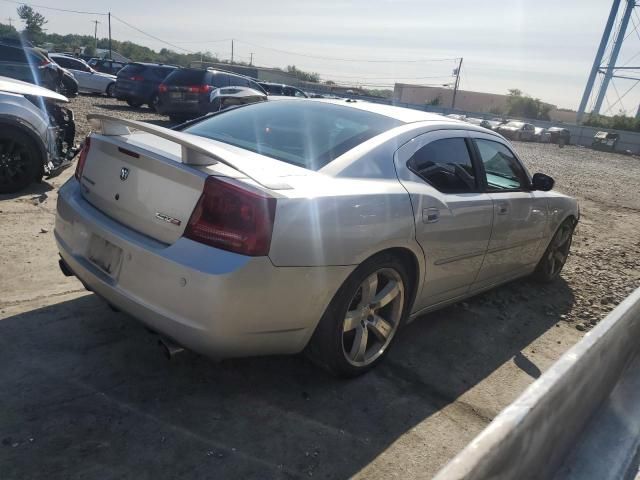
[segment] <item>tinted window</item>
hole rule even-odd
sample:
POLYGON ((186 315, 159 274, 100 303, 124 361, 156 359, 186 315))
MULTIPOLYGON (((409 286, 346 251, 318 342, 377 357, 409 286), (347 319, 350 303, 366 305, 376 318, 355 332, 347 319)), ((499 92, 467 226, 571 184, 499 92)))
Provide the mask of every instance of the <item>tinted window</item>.
POLYGON ((296 165, 313 170, 318 170, 336 158, 365 141, 403 123, 395 119, 366 111, 339 105, 324 103, 293 101, 274 101, 254 104, 230 110, 203 120, 184 130, 189 133, 209 138, 233 145, 296 165))
POLYGON ((53 60, 62 67, 72 69, 84 71, 88 68, 81 62, 77 60, 65 57, 54 57, 53 60))
POLYGON ((155 76, 160 79, 164 79, 165 78, 176 69, 168 67, 167 67, 155 67, 152 69, 155 76))
POLYGON ((137 64, 128 64, 122 69, 118 72, 118 76, 122 77, 123 76, 127 76, 140 75, 143 71, 144 73, 145 68, 143 65, 137 64))
POLYGON ((195 85, 204 84, 204 77, 206 72, 202 70, 178 69, 173 72, 165 79, 165 83, 169 85, 182 86, 195 85))
POLYGON ((519 162, 508 148, 500 143, 488 140, 476 139, 475 142, 477 146, 485 171, 488 190, 495 191, 520 189, 528 184, 528 177, 524 169, 519 162))
POLYGON ((415 153, 408 162, 408 168, 440 191, 446 193, 457 193, 472 192, 476 190, 476 178, 470 154, 463 138, 448 138, 434 141, 424 146, 415 153))
POLYGON ((26 57, 22 49, 6 46, 0 46, 0 60, 8 62, 18 62, 22 63, 26 62, 26 57))

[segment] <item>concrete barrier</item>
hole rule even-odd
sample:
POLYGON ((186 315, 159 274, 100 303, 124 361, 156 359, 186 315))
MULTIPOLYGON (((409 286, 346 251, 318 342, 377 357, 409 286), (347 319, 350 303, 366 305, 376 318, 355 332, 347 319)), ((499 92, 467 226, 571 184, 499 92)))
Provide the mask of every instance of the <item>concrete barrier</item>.
MULTIPOLYGON (((588 428, 594 423, 606 421, 608 400, 613 395, 636 395, 626 405, 640 413, 639 381, 627 377, 640 375, 640 368, 627 369, 633 361, 636 368, 640 359, 640 288, 627 298, 577 344, 566 353, 515 401, 502 412, 456 457, 437 474, 435 480, 538 479, 561 478, 624 478, 637 473, 638 436, 632 428, 640 428, 640 421, 628 426, 614 435, 616 439, 626 436, 632 440, 626 442, 616 441, 613 445, 602 442, 594 442, 603 447, 629 448, 607 458, 612 458, 616 465, 604 465, 600 472, 610 472, 607 476, 587 471, 580 477, 572 476, 571 462, 580 461, 580 455, 600 454, 589 449, 585 436, 606 434, 601 428, 588 428)), ((608 461, 599 455, 595 464, 608 461)))

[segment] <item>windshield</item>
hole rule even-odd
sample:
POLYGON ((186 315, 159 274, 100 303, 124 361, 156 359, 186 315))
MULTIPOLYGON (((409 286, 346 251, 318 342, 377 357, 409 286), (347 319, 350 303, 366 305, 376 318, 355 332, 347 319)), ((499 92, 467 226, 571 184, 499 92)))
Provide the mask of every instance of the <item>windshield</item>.
POLYGON ((354 147, 373 137, 402 124, 399 120, 354 108, 334 104, 309 101, 284 100, 261 103, 228 111, 219 115, 213 116, 187 128, 185 132, 213 139, 255 152, 308 169, 317 170, 354 147))

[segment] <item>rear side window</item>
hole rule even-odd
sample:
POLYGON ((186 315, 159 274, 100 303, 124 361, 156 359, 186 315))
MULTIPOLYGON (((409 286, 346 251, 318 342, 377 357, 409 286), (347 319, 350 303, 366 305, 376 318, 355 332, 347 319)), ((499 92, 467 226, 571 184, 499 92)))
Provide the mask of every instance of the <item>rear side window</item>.
POLYGON ((15 48, 7 46, 0 46, 0 55, 2 61, 12 62, 16 62, 25 63, 26 61, 26 57, 23 51, 19 48, 15 48))
POLYGON ((488 191, 520 190, 528 184, 528 175, 520 163, 509 149, 501 143, 489 140, 479 139, 474 140, 484 167, 486 178, 488 191))
POLYGON ((464 193, 477 191, 476 177, 469 151, 464 138, 447 138, 433 141, 419 149, 409 160, 407 165, 410 170, 441 192, 446 193, 464 193))
POLYGON ((165 84, 169 85, 180 86, 186 86, 199 85, 204 84, 205 71, 203 70, 178 69, 171 73, 165 80, 165 84))
POLYGON ((318 170, 338 157, 369 139, 404 123, 389 117, 358 109, 333 104, 308 101, 279 101, 257 103, 229 110, 205 119, 185 129, 185 132, 212 139, 229 144, 311 170, 318 170))
POLYGON ((208 79, 209 84, 219 88, 221 87, 225 87, 236 84, 230 83, 230 76, 226 74, 218 72, 209 72, 208 76, 209 80, 208 79))
POLYGON ((120 76, 127 76, 140 75, 143 71, 144 73, 145 68, 143 65, 137 64, 128 64, 122 69, 118 72, 119 77, 120 76))

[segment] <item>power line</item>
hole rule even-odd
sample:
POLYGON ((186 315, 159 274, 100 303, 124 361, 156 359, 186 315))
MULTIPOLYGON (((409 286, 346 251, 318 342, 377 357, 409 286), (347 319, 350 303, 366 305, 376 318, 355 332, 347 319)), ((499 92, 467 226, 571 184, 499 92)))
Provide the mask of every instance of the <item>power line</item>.
POLYGON ((34 4, 30 4, 23 2, 12 0, 1 0, 7 3, 22 5, 26 5, 31 7, 35 7, 49 10, 65 12, 71 13, 82 14, 94 15, 107 16, 107 13, 96 12, 82 11, 77 10, 65 9, 60 8, 34 4))
POLYGON ((242 43, 258 48, 266 49, 286 54, 310 58, 335 61, 370 63, 422 63, 431 62, 452 61, 460 59, 458 58, 428 59, 414 60, 379 60, 363 59, 345 58, 329 57, 306 54, 273 48, 255 44, 241 40, 236 39, 236 41, 242 43))
POLYGON ((177 49, 181 50, 188 53, 194 53, 194 52, 161 39, 138 28, 132 25, 118 17, 112 14, 111 13, 111 17, 129 27, 148 37, 177 49))

